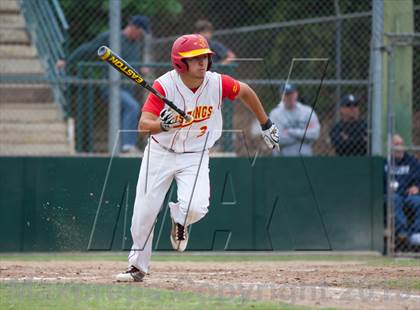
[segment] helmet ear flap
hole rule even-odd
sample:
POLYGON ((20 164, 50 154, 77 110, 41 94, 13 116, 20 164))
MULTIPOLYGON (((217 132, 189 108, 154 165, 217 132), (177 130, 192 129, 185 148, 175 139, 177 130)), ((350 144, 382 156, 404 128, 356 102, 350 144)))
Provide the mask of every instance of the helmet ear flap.
MULTIPOLYGON (((189 67, 187 62, 186 59, 181 59, 182 62, 185 66, 183 69, 185 68, 185 72, 188 72, 189 71, 189 67)), ((179 68, 179 65, 178 66, 179 68)))
POLYGON ((212 57, 209 53, 208 58, 208 62, 207 71, 211 69, 212 63, 212 57))

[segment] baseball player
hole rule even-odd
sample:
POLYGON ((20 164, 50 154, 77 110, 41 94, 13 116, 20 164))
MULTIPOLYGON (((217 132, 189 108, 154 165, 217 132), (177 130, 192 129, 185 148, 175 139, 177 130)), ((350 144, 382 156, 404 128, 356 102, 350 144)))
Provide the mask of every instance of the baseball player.
POLYGON ((205 216, 208 210, 210 193, 209 172, 209 150, 222 134, 222 101, 226 98, 231 100, 239 99, 253 112, 261 125, 263 137, 269 148, 277 148, 279 143, 277 128, 268 117, 257 95, 247 84, 237 81, 229 76, 209 71, 211 67, 213 54, 205 38, 197 33, 179 37, 173 44, 171 55, 172 64, 174 69, 161 76, 154 82, 153 87, 187 113, 193 117, 193 121, 188 122, 166 106, 163 101, 153 94, 149 95, 143 107, 138 129, 151 135, 145 150, 138 179, 131 229, 133 244, 129 257, 129 270, 117 275, 117 281, 141 281, 148 271, 152 248, 153 231, 155 222, 167 192, 173 180, 177 183, 177 202, 169 202, 172 225, 170 237, 172 247, 179 252, 185 251, 188 241, 188 226, 198 221, 205 216))

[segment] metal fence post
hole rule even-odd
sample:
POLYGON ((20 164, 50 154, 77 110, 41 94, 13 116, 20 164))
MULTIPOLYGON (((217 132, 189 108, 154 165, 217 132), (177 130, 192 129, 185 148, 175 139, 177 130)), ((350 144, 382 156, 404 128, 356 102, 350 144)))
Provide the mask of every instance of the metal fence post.
POLYGON ((387 214, 388 236, 388 247, 387 251, 389 256, 393 256, 395 252, 395 216, 393 196, 394 191, 391 185, 393 181, 393 175, 392 171, 395 164, 394 161, 394 157, 392 151, 392 140, 394 132, 394 117, 392 96, 393 94, 392 86, 393 82, 393 60, 392 56, 393 50, 392 44, 386 48, 387 56, 388 67, 387 82, 387 119, 387 160, 388 164, 387 179, 387 214))
MULTIPOLYGON (((341 51, 342 41, 342 23, 343 23, 341 19, 337 19, 335 24, 336 28, 335 49, 336 54, 335 77, 339 81, 341 78, 342 55, 341 51)), ((335 117, 335 121, 338 122, 340 117, 339 114, 339 104, 341 96, 341 85, 337 84, 336 88, 335 117)), ((341 14, 338 0, 334 1, 335 6, 336 16, 340 17, 341 14)))
POLYGON ((371 147, 372 155, 382 155, 382 64, 381 49, 383 38, 383 21, 384 5, 382 1, 372 0, 372 39, 371 44, 372 84, 373 89, 372 98, 372 136, 371 134, 372 140, 371 147))
MULTIPOLYGON (((88 129, 87 136, 88 140, 87 147, 89 153, 95 152, 94 151, 94 130, 95 126, 94 107, 95 102, 94 100, 94 96, 95 86, 93 83, 87 85, 87 109, 88 129)), ((88 71, 88 79, 92 81, 93 81, 94 78, 93 73, 93 68, 89 66, 88 71)))
MULTIPOLYGON (((108 152, 112 153, 115 145, 116 152, 119 152, 119 143, 118 134, 120 126, 120 74, 110 66, 109 71, 109 79, 110 83, 109 88, 109 118, 108 141, 108 152)), ((109 0, 109 12, 110 44, 110 48, 120 54, 121 19, 121 5, 120 0, 109 0)))
MULTIPOLYGON (((84 132, 83 106, 83 89, 84 85, 79 83, 75 85, 76 89, 76 151, 79 152, 83 152, 84 150, 84 144, 83 140, 84 132)), ((82 67, 79 65, 77 65, 76 77, 78 81, 83 78, 82 72, 82 67)))

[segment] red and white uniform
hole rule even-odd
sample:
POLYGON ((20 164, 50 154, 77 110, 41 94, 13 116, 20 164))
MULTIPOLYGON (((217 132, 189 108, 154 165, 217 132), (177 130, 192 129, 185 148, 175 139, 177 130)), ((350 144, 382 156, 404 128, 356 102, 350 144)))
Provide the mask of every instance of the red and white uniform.
MULTIPOLYGON (((198 89, 192 90, 185 86, 177 72, 173 70, 158 78, 154 85, 156 89, 179 107, 195 118, 192 124, 184 123, 174 130, 166 132, 161 132, 153 136, 154 140, 166 148, 178 153, 189 152, 200 152, 213 146, 216 141, 220 138, 223 125, 221 107, 222 109, 222 100, 227 97, 232 100, 234 99, 239 90, 239 83, 228 76, 212 72, 207 72, 203 82, 198 89)), ((158 115, 164 106, 162 101, 152 94, 151 94, 145 104, 142 111, 151 112, 158 115)))
MULTIPOLYGON (((226 98, 231 100, 235 99, 240 89, 239 83, 229 76, 207 71, 203 82, 198 89, 189 89, 182 81, 178 72, 174 70, 165 74, 156 80, 153 87, 179 107, 194 117, 194 121, 188 124, 184 124, 167 132, 161 132, 152 136, 145 150, 138 179, 131 230, 133 241, 133 246, 129 256, 129 264, 147 272, 150 260, 154 226, 158 214, 170 185, 174 179, 177 183, 177 195, 178 201, 169 205, 172 219, 177 223, 187 226, 200 220, 208 211, 210 191, 209 174, 209 160, 208 149, 220 138, 222 131, 222 100, 226 98)), ((150 93, 141 111, 153 113, 158 117, 164 106, 164 102, 154 95, 150 93)))

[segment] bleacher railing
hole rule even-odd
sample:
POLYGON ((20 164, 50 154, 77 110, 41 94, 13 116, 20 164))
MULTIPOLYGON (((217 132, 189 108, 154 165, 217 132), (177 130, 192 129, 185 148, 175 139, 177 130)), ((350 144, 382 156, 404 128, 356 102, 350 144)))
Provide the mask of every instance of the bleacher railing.
POLYGON ((63 83, 62 76, 56 69, 56 64, 59 59, 64 59, 67 52, 68 32, 69 26, 58 0, 19 0, 20 8, 26 22, 28 32, 30 33, 31 39, 35 46, 37 53, 46 72, 45 77, 34 77, 30 80, 42 82, 46 79, 50 84, 52 88, 55 102, 59 107, 64 118, 67 118, 69 113, 65 92, 66 87, 63 83))

